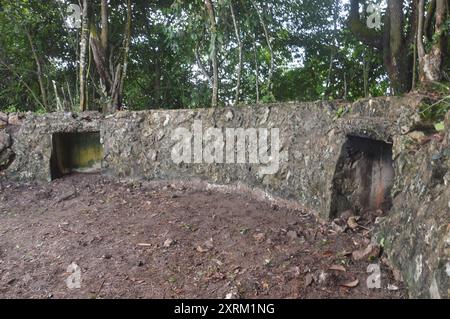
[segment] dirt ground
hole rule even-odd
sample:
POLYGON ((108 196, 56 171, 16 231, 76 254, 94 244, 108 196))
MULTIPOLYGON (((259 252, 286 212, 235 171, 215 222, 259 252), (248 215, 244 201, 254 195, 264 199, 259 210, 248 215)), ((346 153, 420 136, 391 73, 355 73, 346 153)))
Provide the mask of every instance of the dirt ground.
POLYGON ((32 184, 21 185, 4 182, 0 186, 0 297, 5 298, 260 298, 404 298, 407 294, 402 284, 394 280, 392 272, 382 264, 381 289, 368 289, 366 283, 368 277, 367 266, 378 261, 366 260, 355 262, 349 253, 367 246, 369 234, 363 229, 336 233, 330 225, 322 225, 308 212, 282 207, 243 193, 227 193, 174 184, 122 183, 97 175, 74 175, 43 185, 32 184), (65 280, 71 275, 66 268, 74 262, 81 268, 81 289, 69 289, 65 280))

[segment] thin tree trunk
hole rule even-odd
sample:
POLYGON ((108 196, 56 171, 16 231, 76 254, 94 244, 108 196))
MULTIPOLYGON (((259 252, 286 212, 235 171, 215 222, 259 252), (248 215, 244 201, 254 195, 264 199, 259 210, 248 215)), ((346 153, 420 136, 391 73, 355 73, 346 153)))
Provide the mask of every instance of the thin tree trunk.
POLYGON ((268 47, 271 59, 270 60, 269 73, 267 83, 268 88, 268 92, 270 96, 270 98, 273 98, 273 77, 275 65, 274 53, 267 26, 261 13, 257 5, 254 0, 251 0, 252 4, 256 11, 259 18, 259 20, 264 31, 265 37, 268 47))
POLYGON ((433 25, 432 23, 436 8, 436 0, 431 0, 431 1, 428 5, 428 7, 424 22, 423 32, 427 42, 432 40, 432 29, 433 25))
POLYGON ((43 104, 45 109, 48 110, 48 101, 47 94, 44 82, 42 69, 41 62, 39 58, 31 36, 29 32, 27 30, 26 33, 32 52, 36 65, 37 70, 36 71, 40 88, 42 100, 42 104, 43 104))
POLYGON ((329 65, 327 74, 327 78, 325 92, 323 96, 323 100, 326 100, 329 96, 329 91, 331 84, 331 79, 333 66, 334 58, 334 50, 333 48, 330 54, 329 63, 329 65))
POLYGON ((231 0, 230 3, 230 8, 232 16, 235 32, 236 36, 236 40, 238 44, 238 50, 239 58, 238 67, 236 72, 236 76, 237 80, 235 98, 234 105, 235 105, 239 104, 240 98, 240 91, 242 74, 243 62, 243 44, 241 38, 239 26, 236 17, 233 5, 233 1, 231 0))
POLYGON ((22 76, 13 69, 4 61, 0 59, 0 64, 4 65, 6 69, 10 71, 16 78, 17 76, 18 81, 24 85, 38 105, 44 108, 45 110, 45 107, 42 103, 38 96, 36 94, 31 88, 23 79, 24 77, 22 76))
POLYGON ((66 79, 66 84, 68 92, 69 102, 72 110, 75 105, 74 103, 72 94, 70 86, 68 81, 66 79))
POLYGON ((89 0, 83 0, 83 11, 82 30, 81 35, 80 58, 80 73, 79 77, 80 81, 80 111, 82 112, 87 110, 87 94, 88 96, 86 77, 87 79, 86 72, 86 66, 87 54, 89 38, 89 25, 88 12, 89 0))
POLYGON ((343 99, 346 100, 347 100, 348 93, 348 89, 347 76, 345 72, 344 73, 344 94, 343 99))
POLYGON ((57 106, 57 110, 61 112, 62 110, 63 112, 63 108, 57 89, 56 83, 54 80, 52 81, 55 95, 56 102, 57 106))
POLYGON ((369 69, 369 62, 367 61, 367 57, 365 53, 363 56, 363 69, 364 87, 364 94, 366 99, 369 95, 368 81, 369 69))
POLYGON ((108 10, 108 0, 101 0, 101 44, 103 48, 105 51, 105 55, 108 56, 108 51, 109 25, 109 20, 108 22, 109 17, 108 10))
POLYGON ((425 0, 419 0, 418 17, 417 45, 418 47, 419 71, 419 78, 422 83, 437 82, 441 80, 443 75, 442 69, 444 57, 446 53, 447 41, 447 37, 445 31, 445 22, 448 12, 448 5, 447 0, 436 0, 434 35, 437 37, 428 53, 425 47, 424 40, 426 31, 425 28, 425 0))
POLYGON ((256 35, 254 35, 253 41, 253 45, 255 64, 255 77, 256 95, 256 103, 259 104, 260 102, 259 80, 259 65, 258 58, 259 60, 258 53, 256 39, 256 35))
POLYGON ((198 67, 199 67, 202 73, 207 79, 210 86, 213 87, 213 80, 208 72, 201 59, 201 57, 199 51, 199 47, 197 44, 195 50, 195 55, 198 67))
POLYGON ((121 98, 122 99, 124 88, 124 83, 127 75, 128 63, 128 59, 130 50, 131 38, 132 16, 132 11, 131 0, 127 0, 127 21, 125 35, 125 45, 124 56, 123 69, 119 90, 119 94, 121 98))
MULTIPOLYGON (((412 79, 413 54, 409 50, 414 40, 415 26, 406 33, 405 23, 404 6, 404 2, 399 0, 388 0, 388 6, 384 20, 384 28, 383 32, 379 32, 374 29, 369 29, 365 22, 361 21, 359 6, 362 0, 351 0, 350 15, 348 21, 349 30, 361 41, 366 44, 383 52, 384 61, 384 65, 389 77, 391 86, 395 94, 407 93, 411 89, 412 79)), ((415 2, 413 2, 413 9, 410 14, 410 18, 414 16, 415 8, 415 2)), ((413 18, 408 20, 414 20, 413 18)))
POLYGON ((412 89, 413 91, 416 87, 417 77, 417 54, 417 35, 416 35, 414 40, 413 55, 413 72, 412 85, 412 89))
POLYGON ((210 22, 211 42, 211 48, 210 57, 213 67, 213 77, 212 100, 212 107, 218 107, 218 100, 219 78, 218 69, 217 46, 217 28, 215 15, 214 8, 213 4, 211 0, 204 0, 205 4, 209 18, 210 22))

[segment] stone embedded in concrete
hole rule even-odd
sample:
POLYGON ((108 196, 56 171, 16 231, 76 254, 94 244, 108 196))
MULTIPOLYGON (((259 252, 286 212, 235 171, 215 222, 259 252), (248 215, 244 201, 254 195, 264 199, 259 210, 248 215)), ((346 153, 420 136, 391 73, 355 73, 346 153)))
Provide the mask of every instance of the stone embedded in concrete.
POLYGON ((10 135, 5 131, 0 130, 0 171, 1 171, 7 168, 11 163, 14 157, 14 154, 11 149, 11 145, 12 143, 10 135))
POLYGON ((8 115, 5 113, 0 112, 0 129, 1 129, 5 128, 8 124, 8 115))
POLYGON ((450 259, 450 250, 446 245, 450 231, 450 209, 449 204, 450 194, 449 181, 450 165, 449 128, 447 127, 444 142, 434 139, 424 145, 412 139, 407 135, 394 136, 394 152, 396 177, 393 190, 393 206, 387 217, 382 223, 377 235, 379 242, 385 242, 385 250, 393 264, 400 271, 409 289, 410 296, 416 298, 449 298, 449 277, 446 272, 446 264, 450 259))
POLYGON ((22 125, 22 121, 25 116, 25 115, 17 113, 13 113, 9 115, 8 120, 8 124, 11 125, 18 126, 22 125))
POLYGON ((5 149, 10 147, 11 145, 11 139, 10 135, 5 132, 0 131, 0 152, 4 151, 5 149))

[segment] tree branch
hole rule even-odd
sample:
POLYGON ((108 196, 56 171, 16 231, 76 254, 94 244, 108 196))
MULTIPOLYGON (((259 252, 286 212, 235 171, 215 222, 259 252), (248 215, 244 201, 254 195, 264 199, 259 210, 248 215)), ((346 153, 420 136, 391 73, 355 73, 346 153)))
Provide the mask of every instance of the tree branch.
POLYGON ((356 38, 362 42, 367 45, 381 50, 383 49, 383 39, 382 35, 374 30, 369 29, 366 24, 361 21, 359 11, 359 6, 360 0, 351 0, 351 7, 349 17, 347 23, 350 30, 356 38))

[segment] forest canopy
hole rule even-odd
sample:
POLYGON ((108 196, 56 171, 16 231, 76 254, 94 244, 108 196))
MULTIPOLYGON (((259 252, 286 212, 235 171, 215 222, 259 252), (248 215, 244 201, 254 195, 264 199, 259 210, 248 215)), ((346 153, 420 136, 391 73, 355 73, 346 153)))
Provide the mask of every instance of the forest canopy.
POLYGON ((273 2, 257 0, 164 0, 150 1, 124 0, 0 0, 0 112, 27 111, 35 112, 101 110, 108 112, 124 109, 136 110, 166 108, 218 107, 241 104, 342 99, 351 101, 363 97, 402 94, 435 83, 448 90, 450 81, 449 34, 450 24, 448 0, 282 0, 273 2))

